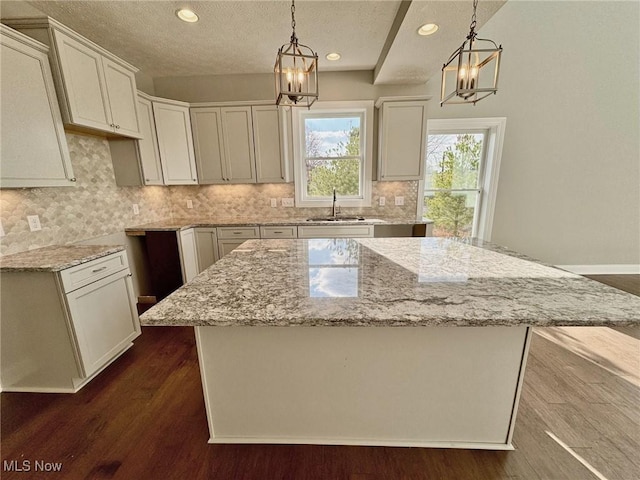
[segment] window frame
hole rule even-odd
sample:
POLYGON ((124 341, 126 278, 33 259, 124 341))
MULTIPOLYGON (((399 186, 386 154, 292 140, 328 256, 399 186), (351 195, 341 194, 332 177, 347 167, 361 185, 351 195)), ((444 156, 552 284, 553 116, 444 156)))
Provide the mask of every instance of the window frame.
POLYGON ((360 175, 360 189, 361 195, 357 197, 342 197, 338 196, 337 205, 343 207, 371 207, 372 177, 373 151, 373 125, 374 101, 341 101, 339 102, 316 102, 310 109, 294 108, 292 112, 293 154, 295 195, 295 204, 299 207, 332 207, 332 197, 308 197, 307 192, 307 184, 304 148, 304 119, 309 118, 327 118, 352 115, 362 117, 360 131, 362 161, 360 175))
MULTIPOLYGON (((471 235, 482 240, 490 241, 491 237, 497 193, 499 174, 506 124, 506 117, 488 118, 433 119, 427 121, 427 127, 426 136, 435 134, 459 134, 485 132, 486 136, 483 148, 484 157, 480 169, 478 187, 480 191, 478 195, 476 209, 474 213, 474 226, 477 230, 471 235)), ((419 200, 417 204, 417 219, 422 220, 425 192, 425 180, 424 176, 418 183, 419 200)), ((423 161, 426 162, 426 152, 423 161)))

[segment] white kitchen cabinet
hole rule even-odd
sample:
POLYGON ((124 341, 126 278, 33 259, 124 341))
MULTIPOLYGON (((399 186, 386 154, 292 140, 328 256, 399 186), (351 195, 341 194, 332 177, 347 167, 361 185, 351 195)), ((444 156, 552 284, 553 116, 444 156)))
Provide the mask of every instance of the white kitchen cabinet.
POLYGON ((383 103, 380 111, 379 124, 379 153, 378 180, 384 181, 419 180, 423 178, 424 171, 426 139, 427 101, 389 101, 383 103))
POLYGON ((256 183, 255 154, 251 111, 251 107, 223 107, 221 110, 221 116, 224 154, 226 161, 225 165, 226 169, 226 179, 227 183, 256 183))
POLYGON ((135 77, 136 68, 51 18, 23 18, 2 20, 7 24, 50 46, 49 57, 51 63, 63 120, 66 124, 103 131, 114 134, 136 138, 140 138, 135 77))
POLYGON ((0 125, 0 188, 74 186, 75 181, 62 121, 47 55, 48 47, 10 28, 0 24, 0 101, 2 105, 0 125))
POLYGON ((217 231, 215 227, 197 227, 195 230, 195 235, 197 255, 198 265, 198 271, 201 272, 213 264, 219 259, 218 246, 217 231))
POLYGON ((302 225, 298 227, 298 238, 304 239, 311 238, 359 238, 374 237, 374 225, 302 225))
POLYGON ((218 244, 219 258, 222 258, 247 240, 252 239, 260 239, 260 228, 256 226, 254 227, 218 227, 218 244))
POLYGON ((159 152, 165 185, 193 185, 198 183, 195 163, 194 148, 188 103, 165 100, 161 101, 154 100, 152 104, 159 152))
POLYGON ((264 106, 252 106, 253 133, 255 152, 256 174, 257 183, 282 183, 287 181, 287 162, 285 162, 285 147, 286 137, 281 131, 282 126, 281 119, 281 114, 277 106, 270 105, 264 106))
POLYGON ((178 232, 180 257, 182 269, 183 282, 186 283, 190 281, 199 273, 199 269, 197 249, 195 230, 194 228, 189 228, 178 232))
POLYGON ((126 251, 120 251, 58 272, 46 271, 15 271, 3 272, 0 286, 2 295, 0 320, 2 324, 1 351, 1 380, 3 390, 31 392, 76 392, 116 358, 132 345, 132 340, 141 334, 126 251))
POLYGON ((288 160, 291 127, 288 118, 291 112, 280 110, 272 105, 237 106, 217 107, 197 106, 191 108, 191 117, 194 141, 194 147, 198 172, 199 183, 204 184, 256 183, 279 183, 291 181, 290 166, 288 160))
POLYGON ((138 109, 140 116, 140 128, 143 139, 112 138, 108 139, 116 184, 122 186, 163 185, 164 181, 153 112, 152 97, 138 92, 138 109))
POLYGON ((266 239, 270 239, 285 238, 293 239, 298 237, 297 230, 297 226, 288 225, 284 226, 278 226, 271 225, 267 226, 260 226, 260 238, 266 239))

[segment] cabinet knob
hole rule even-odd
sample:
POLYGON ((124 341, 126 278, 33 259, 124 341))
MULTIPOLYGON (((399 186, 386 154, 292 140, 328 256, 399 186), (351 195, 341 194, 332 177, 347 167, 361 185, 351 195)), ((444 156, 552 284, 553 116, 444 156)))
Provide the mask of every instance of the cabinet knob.
POLYGON ((116 129, 120 129, 120 125, 115 125, 116 129))
POLYGON ((73 177, 69 179, 69 181, 74 182, 76 182, 77 181, 75 177, 73 177))

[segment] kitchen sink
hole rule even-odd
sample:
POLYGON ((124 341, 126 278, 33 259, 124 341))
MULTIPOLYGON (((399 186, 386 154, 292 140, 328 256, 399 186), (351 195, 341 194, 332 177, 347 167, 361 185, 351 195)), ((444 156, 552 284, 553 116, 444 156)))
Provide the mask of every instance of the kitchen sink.
POLYGON ((306 219, 311 222, 324 221, 333 221, 337 222, 344 221, 364 221, 365 219, 364 217, 356 216, 335 216, 337 217, 329 216, 323 217, 314 217, 306 219))

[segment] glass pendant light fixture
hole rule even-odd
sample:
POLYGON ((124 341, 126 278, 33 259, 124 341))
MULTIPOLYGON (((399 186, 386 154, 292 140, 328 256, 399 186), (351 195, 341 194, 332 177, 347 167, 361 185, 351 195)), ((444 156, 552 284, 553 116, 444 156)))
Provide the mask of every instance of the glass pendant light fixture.
POLYGON ((474 104, 492 94, 497 93, 498 76, 502 47, 491 40, 478 38, 475 31, 476 23, 476 12, 478 0, 473 0, 473 14, 470 26, 470 31, 462 45, 454 52, 442 68, 441 106, 445 104, 459 104, 470 103, 474 104))
POLYGON ((305 45, 299 43, 295 29, 295 0, 292 0, 291 11, 291 25, 293 31, 289 43, 282 46, 278 51, 274 69, 276 96, 276 105, 305 106, 309 108, 318 98, 318 70, 317 66, 318 56, 312 49, 305 45))

